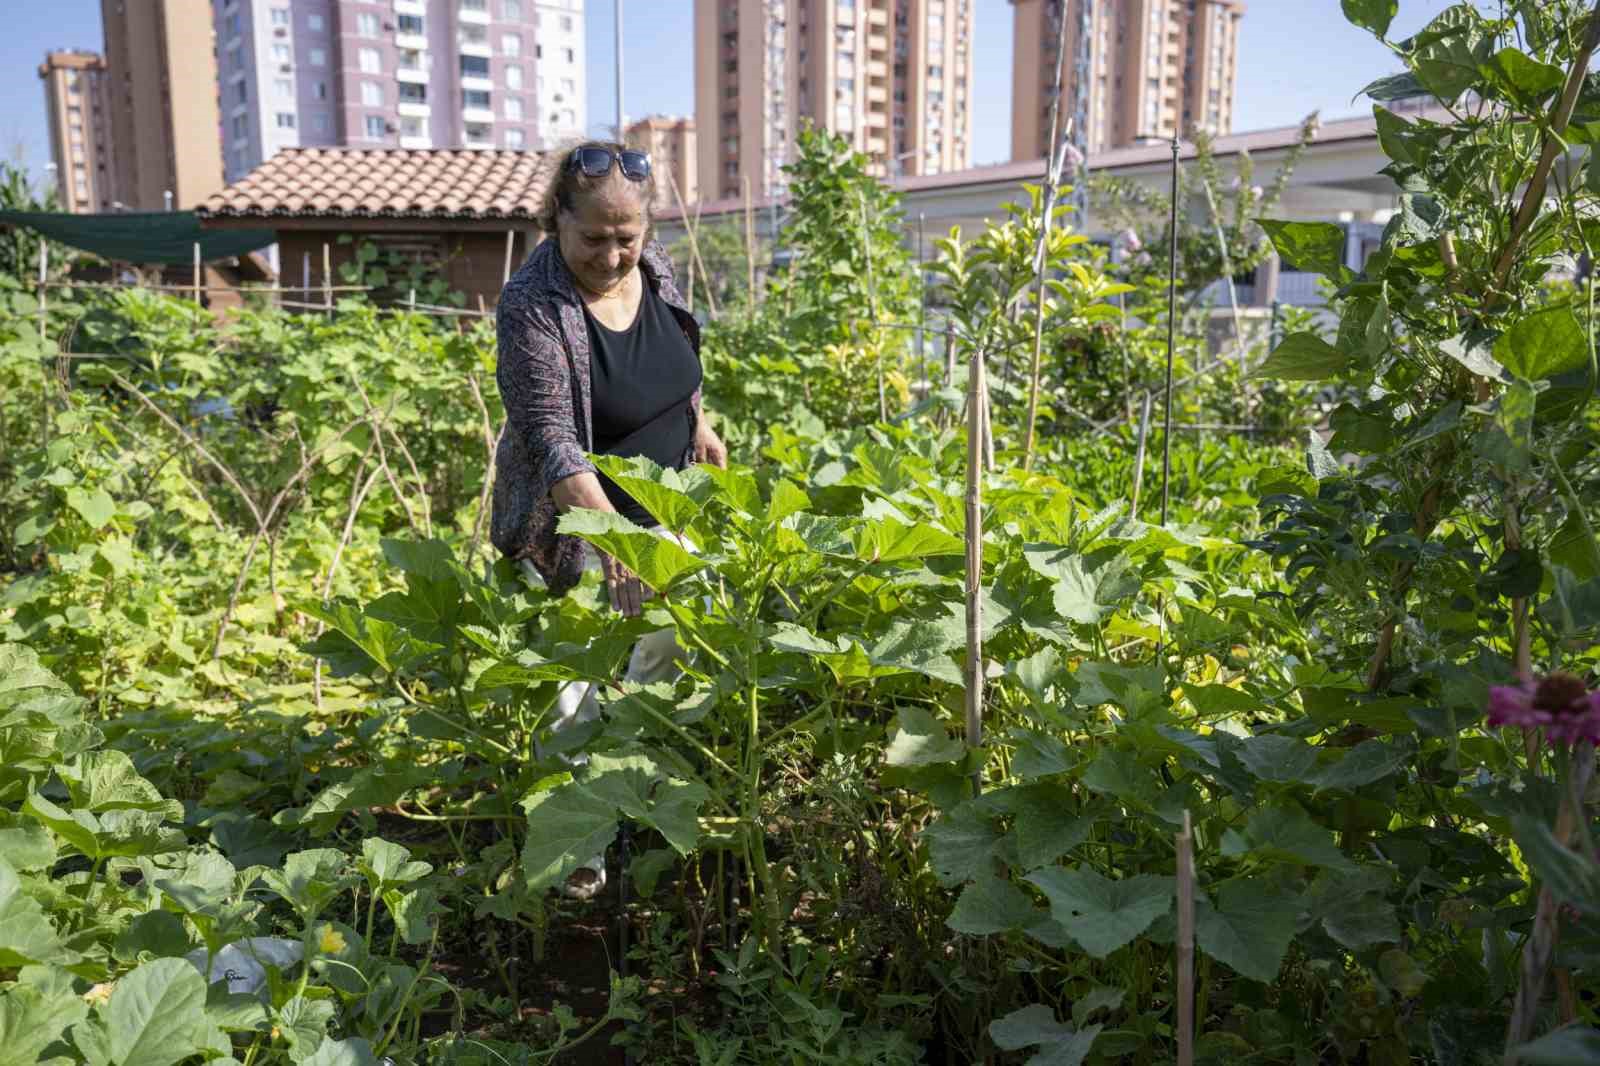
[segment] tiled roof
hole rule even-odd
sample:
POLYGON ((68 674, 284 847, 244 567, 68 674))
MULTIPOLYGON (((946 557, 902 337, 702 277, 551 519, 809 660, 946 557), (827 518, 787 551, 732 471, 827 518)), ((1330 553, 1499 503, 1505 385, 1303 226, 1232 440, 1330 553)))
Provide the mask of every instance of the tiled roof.
POLYGON ((544 181, 540 153, 496 150, 292 148, 282 150, 242 178, 208 199, 196 212, 202 218, 292 218, 345 217, 504 220, 534 218, 544 181))

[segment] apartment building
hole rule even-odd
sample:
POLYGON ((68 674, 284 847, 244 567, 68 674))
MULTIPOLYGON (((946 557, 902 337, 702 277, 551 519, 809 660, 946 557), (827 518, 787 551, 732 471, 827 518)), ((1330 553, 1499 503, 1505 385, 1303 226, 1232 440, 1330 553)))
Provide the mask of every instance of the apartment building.
POLYGON ((104 60, 98 54, 73 51, 49 52, 37 71, 43 83, 60 210, 71 213, 109 212, 116 199, 112 187, 112 151, 108 95, 109 81, 104 60))
POLYGON ((656 192, 653 208, 660 209, 676 206, 679 195, 686 204, 698 200, 696 127, 693 119, 685 117, 650 116, 628 125, 624 142, 650 153, 656 179, 656 192))
POLYGON ((696 127, 699 132, 698 175, 702 195, 716 199, 743 195, 747 183, 755 195, 778 192, 785 182, 781 169, 792 157, 794 139, 806 120, 843 135, 870 158, 873 171, 883 177, 935 173, 970 167, 972 138, 971 87, 976 0, 695 0, 696 127))
POLYGON ((221 189, 223 181, 219 110, 209 0, 102 0, 111 160, 111 197, 133 212, 192 207, 221 189))
POLYGON ((1237 72, 1237 42, 1245 7, 1243 0, 1014 0, 1014 31, 1012 159, 1019 161, 1047 156, 1051 142, 1050 115, 1062 19, 1066 18, 1066 54, 1058 127, 1071 120, 1081 124, 1090 153, 1204 129, 1220 136, 1231 132, 1237 72), (1082 34, 1087 20, 1089 39, 1087 67, 1080 64, 1082 34))
POLYGON ((584 0, 212 0, 219 60, 228 181, 235 181, 284 147, 354 147, 539 149, 581 133, 587 124, 584 0))

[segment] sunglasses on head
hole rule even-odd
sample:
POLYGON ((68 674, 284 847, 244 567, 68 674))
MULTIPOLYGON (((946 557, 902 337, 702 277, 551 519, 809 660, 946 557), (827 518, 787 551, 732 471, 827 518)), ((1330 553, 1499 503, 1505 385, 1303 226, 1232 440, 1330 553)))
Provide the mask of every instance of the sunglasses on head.
POLYGON ((590 178, 601 178, 609 173, 614 162, 619 166, 624 177, 632 181, 645 181, 651 173, 651 163, 648 154, 641 151, 626 149, 619 151, 597 146, 575 148, 564 165, 569 172, 581 171, 590 178))

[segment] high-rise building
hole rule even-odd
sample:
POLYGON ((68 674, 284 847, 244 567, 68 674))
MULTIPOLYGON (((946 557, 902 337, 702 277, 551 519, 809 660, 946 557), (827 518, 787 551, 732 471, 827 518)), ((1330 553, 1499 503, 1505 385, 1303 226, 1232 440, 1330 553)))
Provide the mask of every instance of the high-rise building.
POLYGON ((60 51, 48 53, 37 71, 43 81, 60 210, 72 213, 109 212, 116 198, 112 189, 112 150, 106 65, 101 56, 88 52, 60 51))
POLYGON ((112 155, 112 196, 129 210, 159 211, 169 207, 189 208, 221 189, 223 182, 216 72, 208 0, 102 0, 112 155))
POLYGON ((212 0, 218 51, 228 181, 234 181, 285 146, 539 149, 582 132, 586 124, 584 0, 212 0))
POLYGON ((716 199, 743 195, 747 181, 752 194, 774 193, 784 185, 782 166, 792 158, 794 141, 805 120, 843 135, 870 158, 873 170, 881 176, 933 173, 969 167, 971 160, 971 93, 975 0, 840 0, 821 4, 800 0, 695 0, 696 127, 699 133, 698 174, 702 195, 716 199))
POLYGON ((1058 129, 1064 129, 1068 120, 1079 122, 1090 152, 1205 130, 1219 135, 1232 131, 1239 27, 1246 8, 1242 0, 1010 0, 1014 5, 1012 159, 1038 159, 1048 154, 1051 142, 1050 117, 1063 15, 1067 21, 1062 105, 1058 112, 1058 129), (1081 46, 1086 4, 1089 39, 1086 64, 1081 46))
POLYGON ((694 120, 686 117, 649 116, 627 126, 625 143, 650 153, 656 179, 655 209, 674 206, 679 195, 685 204, 698 200, 696 127, 694 120), (678 192, 674 196, 673 185, 678 192))

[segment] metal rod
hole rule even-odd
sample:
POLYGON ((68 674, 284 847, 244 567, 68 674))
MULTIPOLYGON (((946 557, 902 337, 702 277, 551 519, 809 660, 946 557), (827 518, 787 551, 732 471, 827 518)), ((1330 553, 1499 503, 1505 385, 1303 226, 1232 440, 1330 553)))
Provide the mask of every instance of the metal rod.
POLYGON ((1176 875, 1177 889, 1177 937, 1176 954, 1178 995, 1177 1012, 1177 1066, 1193 1066, 1195 1037, 1195 902, 1196 894, 1191 813, 1185 809, 1182 830, 1176 837, 1177 863, 1176 875))
POLYGON ((1150 414, 1154 394, 1146 390, 1143 397, 1137 440, 1134 480, 1130 515, 1137 521, 1141 496, 1150 414))
MULTIPOLYGON (((978 346, 973 346, 969 371, 967 476, 965 506, 965 548, 966 650, 964 708, 965 739, 968 747, 975 750, 981 748, 983 741, 982 712, 984 700, 985 673, 982 654, 982 486, 985 467, 983 414, 985 385, 984 354, 978 346)), ((973 795, 981 794, 982 766, 980 761, 972 776, 973 795)))
POLYGON ((623 144, 625 135, 623 95, 624 91, 623 0, 614 0, 615 32, 615 40, 616 126, 616 141, 623 144))

